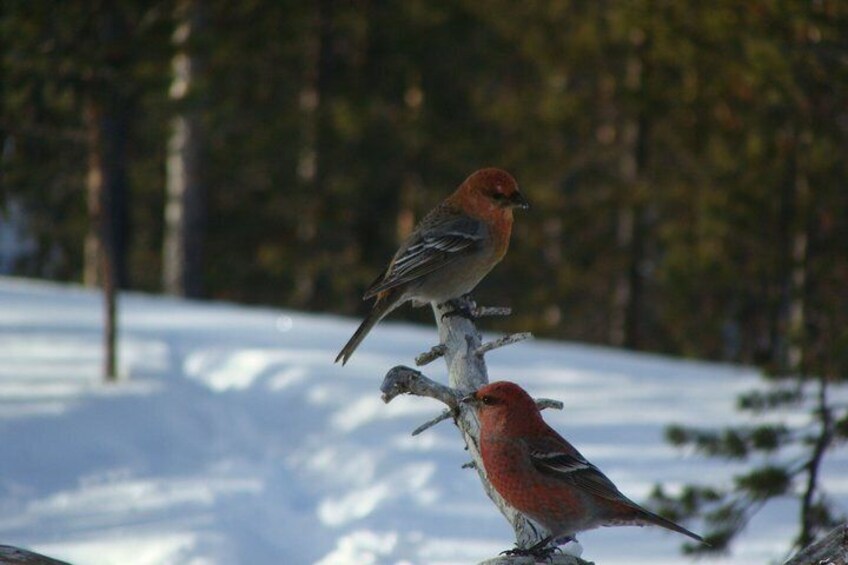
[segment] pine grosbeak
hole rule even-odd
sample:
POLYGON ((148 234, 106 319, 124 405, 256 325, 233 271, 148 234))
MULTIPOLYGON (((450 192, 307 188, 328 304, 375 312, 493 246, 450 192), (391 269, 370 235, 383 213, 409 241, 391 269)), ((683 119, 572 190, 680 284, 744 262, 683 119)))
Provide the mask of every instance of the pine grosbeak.
POLYGON ((545 423, 534 401, 524 389, 512 382, 501 381, 486 385, 462 400, 476 406, 480 427, 480 448, 486 474, 490 482, 506 502, 550 531, 553 539, 572 537, 578 532, 605 526, 632 525, 656 525, 681 533, 701 542, 701 537, 673 522, 643 508, 626 497, 598 468, 588 461, 567 441, 545 423))
POLYGON ((513 208, 527 208, 527 202, 519 191, 517 183, 508 172, 494 168, 486 168, 474 172, 460 185, 458 189, 424 217, 402 244, 385 270, 364 294, 364 299, 377 297, 371 311, 335 359, 345 364, 373 326, 394 309, 409 301, 418 306, 432 302, 443 303, 468 293, 479 283, 504 256, 508 248, 513 221, 513 208))

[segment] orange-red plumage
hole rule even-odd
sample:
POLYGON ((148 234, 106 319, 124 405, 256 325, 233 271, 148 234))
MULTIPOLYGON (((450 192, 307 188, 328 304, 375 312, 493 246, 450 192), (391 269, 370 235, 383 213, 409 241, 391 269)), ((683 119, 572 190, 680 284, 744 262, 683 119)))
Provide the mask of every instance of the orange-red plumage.
POLYGON ((548 529, 554 538, 569 537, 579 532, 603 526, 624 525, 657 525, 681 533, 702 542, 700 537, 679 525, 643 508, 623 495, 605 475, 581 455, 578 450, 545 423, 533 399, 518 384, 502 381, 485 385, 465 400, 476 404, 480 427, 480 449, 487 477, 499 494, 512 506, 548 529))
POLYGON ((514 178, 508 172, 495 168, 485 168, 472 173, 451 195, 424 217, 399 248, 383 274, 365 293, 364 299, 376 298, 371 311, 338 355, 336 361, 346 362, 370 330, 385 316, 403 303, 411 301, 417 305, 433 302, 442 303, 470 292, 504 256, 508 248, 513 222, 513 207, 528 207, 514 178))

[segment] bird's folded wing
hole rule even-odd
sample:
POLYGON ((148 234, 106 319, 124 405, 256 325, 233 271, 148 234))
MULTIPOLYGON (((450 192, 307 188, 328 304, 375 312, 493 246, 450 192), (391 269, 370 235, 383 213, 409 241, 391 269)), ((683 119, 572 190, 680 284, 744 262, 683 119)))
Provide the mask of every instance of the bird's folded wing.
POLYGON ((588 461, 576 450, 560 449, 549 442, 545 442, 541 445, 529 445, 529 452, 532 463, 539 472, 565 482, 575 487, 600 497, 621 502, 630 502, 607 477, 594 465, 588 461))
POLYGON ((450 216, 424 223, 419 231, 412 236, 398 252, 389 266, 384 276, 369 288, 364 295, 365 300, 381 292, 414 280, 439 269, 478 250, 486 236, 486 226, 478 220, 465 216, 450 216))

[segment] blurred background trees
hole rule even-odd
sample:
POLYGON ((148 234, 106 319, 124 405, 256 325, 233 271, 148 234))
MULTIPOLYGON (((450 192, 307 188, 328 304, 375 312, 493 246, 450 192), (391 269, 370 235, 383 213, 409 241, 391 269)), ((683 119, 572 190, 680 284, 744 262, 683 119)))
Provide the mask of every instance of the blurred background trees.
MULTIPOLYGON (((822 423, 804 445, 829 445, 848 434, 843 413, 828 404, 827 389, 848 376, 848 8, 836 0, 717 2, 670 1, 352 1, 92 0, 84 2, 5 0, 0 7, 0 213, 0 267, 3 273, 352 315, 365 312, 359 296, 418 218, 476 168, 493 164, 513 171, 534 206, 517 218, 513 250, 477 292, 484 303, 512 305, 518 313, 506 323, 545 336, 762 366, 775 380, 777 400, 755 405, 762 410, 809 398, 811 419, 822 423), (109 270, 97 262, 107 253, 109 270)), ((725 453, 715 437, 679 428, 669 432, 675 443, 699 445, 713 455, 725 453)), ((428 319, 429 313, 406 309, 395 318, 428 319)), ((814 520, 817 490, 812 488, 805 521, 814 520)))
POLYGON ((2 10, 2 182, 5 227, 21 236, 3 250, 6 273, 94 283, 86 195, 95 148, 90 141, 94 105, 111 115, 105 170, 115 172, 111 216, 119 287, 353 314, 364 310, 358 296, 421 213, 479 166, 498 165, 513 171, 536 206, 518 221, 514 252, 478 292, 487 302, 508 302, 523 314, 510 322, 543 335, 691 356, 756 363, 781 371, 798 366, 824 323, 844 327, 848 205, 845 158, 848 129, 848 14, 838 2, 715 2, 523 2, 285 2, 189 0, 62 3, 9 0, 2 10))

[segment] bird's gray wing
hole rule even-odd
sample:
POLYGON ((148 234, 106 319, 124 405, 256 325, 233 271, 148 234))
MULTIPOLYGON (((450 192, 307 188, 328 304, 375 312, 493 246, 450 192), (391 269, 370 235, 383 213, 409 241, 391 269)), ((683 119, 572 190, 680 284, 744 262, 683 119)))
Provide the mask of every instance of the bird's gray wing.
POLYGON ((407 240, 398 251, 383 276, 374 283, 364 294, 365 299, 371 298, 379 293, 409 282, 440 269, 479 250, 487 236, 487 228, 481 221, 464 215, 440 215, 426 217, 421 225, 407 240))

